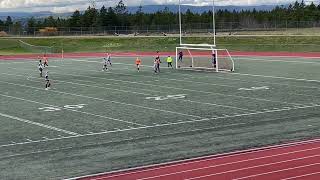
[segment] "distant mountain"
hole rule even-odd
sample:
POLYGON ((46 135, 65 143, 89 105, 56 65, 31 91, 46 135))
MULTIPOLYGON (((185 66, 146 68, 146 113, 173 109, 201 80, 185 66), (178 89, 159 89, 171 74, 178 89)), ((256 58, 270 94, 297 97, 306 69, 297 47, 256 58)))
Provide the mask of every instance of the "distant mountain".
MULTIPOLYGON (((6 19, 7 16, 11 16, 14 19, 21 19, 33 17, 40 18, 49 17, 47 16, 62 17, 66 17, 71 16, 72 13, 63 13, 43 12, 0 12, 0 19, 6 19)), ((260 10, 271 10, 276 7, 274 6, 276 5, 262 5, 260 6, 218 6, 217 5, 216 10, 226 10, 230 11, 253 10, 253 9, 260 10)), ((142 7, 142 11, 145 13, 151 13, 165 9, 165 7, 168 7, 170 11, 175 12, 179 11, 178 10, 178 6, 176 5, 147 5, 142 7)), ((198 13, 203 13, 201 12, 212 10, 212 6, 183 6, 181 11, 185 12, 188 8, 189 9, 193 12, 198 13)), ((138 11, 139 7, 137 6, 131 6, 133 7, 128 7, 129 14, 130 13, 134 13, 138 11)))
MULTIPOLYGON (((233 10, 237 11, 246 10, 251 10, 255 9, 258 10, 271 10, 275 8, 277 6, 275 5, 263 5, 259 6, 216 6, 215 9, 218 10, 224 10, 233 11, 233 10)), ((142 7, 142 11, 145 13, 150 13, 165 9, 165 7, 168 7, 170 11, 174 12, 178 12, 178 6, 176 5, 148 5, 142 7)), ((212 10, 212 6, 183 6, 182 9, 183 13, 184 12, 188 9, 189 9, 193 12, 197 13, 201 13, 207 11, 212 10)), ((134 13, 138 11, 139 7, 137 6, 135 7, 128 7, 128 11, 132 13, 134 13)))

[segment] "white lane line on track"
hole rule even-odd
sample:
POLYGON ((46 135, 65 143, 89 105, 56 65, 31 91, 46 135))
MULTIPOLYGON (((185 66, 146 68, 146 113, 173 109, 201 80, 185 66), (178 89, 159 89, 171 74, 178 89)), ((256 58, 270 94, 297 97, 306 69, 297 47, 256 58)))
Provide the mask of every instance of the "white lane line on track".
POLYGON ((282 179, 280 180, 286 180, 299 179, 310 176, 315 175, 316 175, 320 174, 320 172, 313 172, 315 173, 310 173, 298 176, 291 177, 282 179))
MULTIPOLYGON (((150 177, 146 177, 146 179, 149 179, 163 177, 168 176, 185 173, 190 172, 207 169, 224 166, 236 164, 246 162, 264 159, 278 157, 280 156, 293 154, 310 151, 316 150, 320 149, 320 147, 315 147, 317 148, 312 148, 301 150, 294 151, 290 152, 275 154, 267 156, 263 156, 255 158, 247 159, 238 161, 234 161, 226 163, 219 164, 215 164, 211 166, 202 167, 198 168, 181 171, 173 172, 174 173, 163 174, 155 176, 150 177)), ((130 173, 126 173, 112 176, 108 176, 109 178, 127 175, 134 174, 151 171, 155 170, 159 170, 160 168, 157 169, 145 170, 137 172, 130 173)), ((99 178, 95 178, 91 180, 100 180, 99 178)), ((172 168, 170 167, 172 166, 167 166, 165 167, 162 168, 172 168)), ((194 162, 188 164, 190 164, 200 163, 198 162, 194 162)), ((181 165, 183 164, 179 165, 182 166, 188 165, 186 164, 181 165)), ((178 165, 174 165, 173 167, 180 166, 178 165)), ((213 161, 216 159, 210 159, 213 161)), ((206 160, 209 161, 211 160, 206 160)), ((202 162, 204 161, 199 161, 202 162)))
MULTIPOLYGON (((206 178, 214 176, 223 174, 234 173, 240 171, 252 169, 256 168, 260 168, 262 167, 274 165, 296 161, 308 159, 319 157, 320 157, 320 154, 315 155, 309 156, 308 156, 300 158, 291 159, 283 161, 279 161, 279 162, 263 164, 264 165, 251 166, 243 168, 232 170, 230 170, 222 172, 211 174, 209 174, 201 176, 190 178, 184 179, 187 180, 192 180, 206 178)), ((320 163, 316 163, 316 164, 320 164, 320 163)))
POLYGON ((80 134, 66 130, 51 126, 47 125, 37 122, 32 121, 25 119, 14 116, 8 115, 9 114, 0 113, 0 116, 15 120, 29 124, 30 124, 41 127, 56 131, 65 133, 66 134, 73 135, 77 136, 80 135, 80 134))
POLYGON ((274 174, 277 173, 291 170, 295 170, 303 168, 308 167, 319 165, 320 165, 320 161, 319 163, 307 164, 308 165, 299 166, 291 168, 282 169, 275 171, 266 172, 266 173, 257 174, 249 176, 232 179, 235 180, 239 180, 246 179, 250 178, 250 179, 264 175, 274 174))
MULTIPOLYGON (((320 149, 320 147, 315 147, 317 148, 312 148, 300 150, 290 152, 275 154, 267 156, 263 156, 255 158, 247 159, 238 161, 234 161, 225 163, 219 164, 214 163, 214 165, 203 167, 197 168, 181 171, 166 174, 162 174, 160 175, 147 177, 141 179, 152 179, 162 177, 160 178, 164 177, 174 175, 191 172, 208 169, 224 166, 232 165, 245 162, 255 161, 260 160, 277 157, 287 155, 299 153, 304 152, 312 151, 320 149)), ((97 180, 99 179, 94 179, 97 180)), ((113 177, 112 175, 111 177, 113 177)))

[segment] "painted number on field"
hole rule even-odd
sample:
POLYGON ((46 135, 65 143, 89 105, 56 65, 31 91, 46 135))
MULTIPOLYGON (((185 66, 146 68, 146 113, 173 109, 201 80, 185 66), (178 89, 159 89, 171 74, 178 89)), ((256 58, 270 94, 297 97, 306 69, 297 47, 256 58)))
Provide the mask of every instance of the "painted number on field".
POLYGON ((267 86, 263 86, 261 87, 257 87, 245 88, 241 88, 238 90, 245 91, 252 91, 263 90, 267 90, 271 89, 267 86))
POLYGON ((81 109, 88 104, 79 104, 77 105, 66 105, 62 107, 45 107, 39 108, 37 109, 42 110, 46 112, 51 112, 60 111, 64 109, 81 109))
POLYGON ((170 95, 166 96, 150 97, 146 97, 147 100, 151 100, 162 101, 172 99, 181 99, 186 98, 186 94, 180 94, 176 95, 170 95))

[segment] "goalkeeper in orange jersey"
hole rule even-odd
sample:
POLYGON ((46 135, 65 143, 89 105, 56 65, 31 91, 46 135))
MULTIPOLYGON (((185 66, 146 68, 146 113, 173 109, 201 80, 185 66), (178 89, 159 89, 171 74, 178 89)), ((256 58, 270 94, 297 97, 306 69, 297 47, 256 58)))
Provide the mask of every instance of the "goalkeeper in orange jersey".
POLYGON ((138 72, 140 72, 140 67, 142 62, 140 58, 138 57, 137 57, 135 62, 138 72))

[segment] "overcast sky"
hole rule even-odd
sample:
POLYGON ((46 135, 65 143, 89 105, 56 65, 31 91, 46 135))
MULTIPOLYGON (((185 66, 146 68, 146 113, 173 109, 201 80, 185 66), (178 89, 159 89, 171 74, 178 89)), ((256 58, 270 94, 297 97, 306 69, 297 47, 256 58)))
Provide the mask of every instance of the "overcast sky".
MULTIPOLYGON (((0 11, 50 11, 58 13, 61 12, 71 12, 77 9, 82 10, 86 8, 90 5, 92 1, 95 1, 98 7, 102 6, 103 4, 107 6, 114 6, 119 0, 0 0, 0 11)), ((216 0, 216 5, 258 5, 265 4, 263 5, 278 4, 285 4, 290 2, 294 2, 296 0, 216 0)), ((176 4, 179 0, 124 0, 125 4, 131 6, 138 5, 143 4, 141 5, 158 4, 176 4)), ((213 0, 181 0, 183 4, 200 5, 204 5, 209 4, 213 0)), ((320 2, 319 0, 315 0, 316 1, 320 2)))

